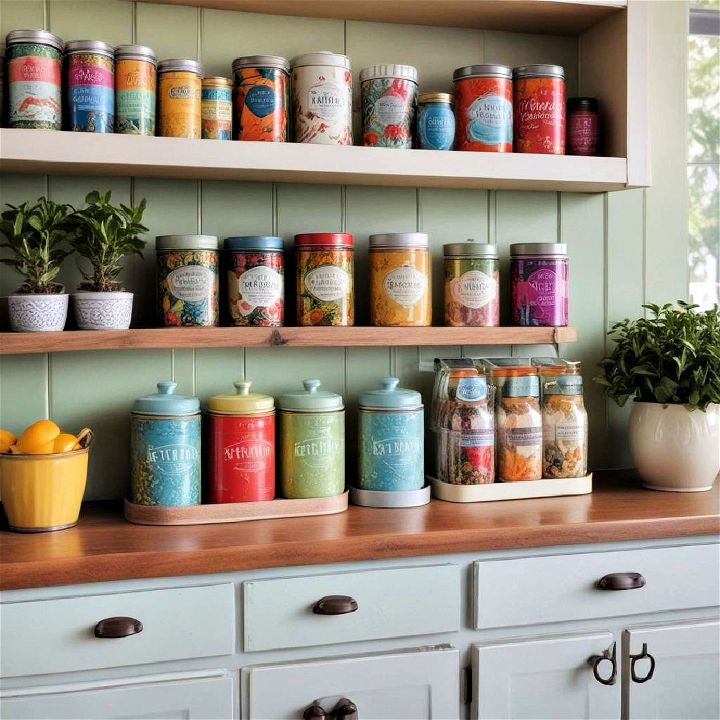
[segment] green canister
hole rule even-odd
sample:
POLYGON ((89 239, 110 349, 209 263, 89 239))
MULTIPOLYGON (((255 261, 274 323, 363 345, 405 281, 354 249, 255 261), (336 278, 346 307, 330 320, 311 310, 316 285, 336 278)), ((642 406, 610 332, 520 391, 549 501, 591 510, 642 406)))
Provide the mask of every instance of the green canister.
POLYGON ((345 489, 345 435, 343 398, 338 394, 320 390, 321 381, 317 379, 303 380, 304 390, 281 395, 278 402, 280 457, 280 489, 283 496, 291 499, 332 496, 342 494, 345 489))

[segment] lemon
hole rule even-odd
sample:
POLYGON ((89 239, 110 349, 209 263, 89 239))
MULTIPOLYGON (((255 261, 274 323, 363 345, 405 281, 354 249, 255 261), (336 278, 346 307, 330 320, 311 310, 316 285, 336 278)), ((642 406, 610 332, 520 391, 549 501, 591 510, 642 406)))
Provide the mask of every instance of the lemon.
POLYGON ((56 437, 54 441, 54 447, 53 452, 58 453, 62 453, 71 451, 75 449, 78 442, 76 436, 66 433, 62 433, 56 437))
POLYGON ((35 454, 46 454, 54 452, 54 442, 61 432, 60 428, 50 420, 41 420, 32 424, 25 429, 17 439, 17 448, 20 453, 35 454))
POLYGON ((9 452, 9 448, 16 443, 16 437, 10 432, 4 429, 0 429, 0 453, 5 453, 9 452))

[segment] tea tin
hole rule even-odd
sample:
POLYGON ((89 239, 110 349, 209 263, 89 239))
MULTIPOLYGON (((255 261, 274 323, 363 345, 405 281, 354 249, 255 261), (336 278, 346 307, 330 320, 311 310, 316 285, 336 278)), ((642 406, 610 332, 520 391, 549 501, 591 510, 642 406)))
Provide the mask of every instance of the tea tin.
POLYGON ((418 97, 417 128, 417 141, 419 149, 452 150, 455 136, 455 118, 452 97, 449 93, 421 93, 418 97))
POLYGON ((575 97, 567 99, 566 114, 567 131, 566 144, 566 152, 571 155, 592 156, 598 155, 600 132, 600 121, 598 101, 593 97, 575 97))
POLYGON ((156 237, 156 243, 158 278, 158 305, 162 323, 166 326, 215 326, 219 324, 219 286, 218 273, 219 257, 217 237, 206 235, 167 235, 156 237))
POLYGON ((513 69, 514 97, 514 151, 526 153, 565 154, 565 84, 563 67, 555 65, 526 65, 513 69))
POLYGON ((201 504, 201 421, 199 400, 194 397, 175 394, 176 383, 167 381, 156 384, 158 392, 138 399, 134 404, 131 415, 131 501, 139 505, 187 506, 201 504))
POLYGON ((345 434, 343 398, 338 394, 320 390, 321 382, 317 379, 303 380, 304 391, 285 393, 278 400, 279 437, 281 466, 280 483, 281 494, 286 498, 326 497, 342 494, 345 488, 345 434))
POLYGON ((83 40, 66 42, 64 55, 65 71, 65 90, 66 104, 65 123, 68 130, 85 132, 114 133, 115 94, 115 79, 114 48, 103 41, 83 40))
POLYGON ((155 136, 156 98, 156 59, 154 51, 148 47, 140 45, 120 45, 115 50, 115 133, 155 136))
POLYGON ((253 502, 271 500, 275 498, 275 424, 274 401, 271 396, 250 392, 251 382, 234 382, 236 394, 210 396, 208 403, 209 435, 210 446, 209 453, 209 495, 211 503, 253 502))
POLYGON ((381 388, 361 393, 359 397, 359 459, 358 486, 363 490, 386 491, 420 490, 424 484, 424 418, 422 398, 419 392, 398 387, 399 379, 392 377, 383 379, 381 388))
POLYGON ((8 34, 6 40, 6 53, 8 96, 8 113, 7 122, 9 128, 23 128, 61 130, 62 124, 61 62, 64 43, 60 38, 53 34, 44 30, 15 30, 8 34))
POLYGON ((201 138, 201 87, 202 69, 199 63, 192 60, 173 59, 161 61, 158 65, 158 135, 165 137, 201 138))
POLYGON ((204 77, 201 83, 201 135, 203 139, 232 140, 232 82, 226 77, 204 77))
POLYGON ((268 55, 258 55, 236 58, 232 64, 234 79, 234 106, 235 128, 234 139, 239 140, 285 142, 290 140, 289 133, 290 83, 289 62, 283 57, 268 55))

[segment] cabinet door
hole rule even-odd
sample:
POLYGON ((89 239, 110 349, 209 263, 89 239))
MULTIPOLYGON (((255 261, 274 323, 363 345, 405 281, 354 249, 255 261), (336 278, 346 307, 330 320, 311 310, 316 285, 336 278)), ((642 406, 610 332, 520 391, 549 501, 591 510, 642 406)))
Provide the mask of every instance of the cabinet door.
POLYGON ((17 720, 45 718, 83 720, 97 719, 110 720, 151 719, 174 720, 206 720, 213 719, 228 720, 233 717, 233 678, 229 674, 223 673, 208 677, 176 676, 172 679, 147 682, 127 680, 113 680, 93 689, 65 690, 58 686, 18 691, 7 691, 0 701, 0 716, 4 720, 17 720))
POLYGON ((397 652, 350 656, 319 660, 249 667, 242 670, 241 696, 243 707, 243 717, 247 720, 296 720, 303 717, 304 710, 316 701, 322 706, 328 717, 340 699, 347 698, 356 705, 361 720, 400 720, 451 719, 459 717, 459 651, 445 645, 397 652))
MULTIPOLYGON (((608 650, 612 653, 615 640, 611 633, 602 632, 593 634, 558 636, 525 640, 479 644, 472 646, 473 666, 473 718, 480 720, 570 718, 603 719, 619 718, 621 697, 619 676, 612 685, 605 685, 596 680, 588 660, 608 650)), ((612 674, 613 664, 610 660, 602 660, 597 671, 604 679, 612 674)))
MULTIPOLYGON (((631 720, 650 719, 693 719, 708 720, 720 717, 720 621, 712 621, 631 629, 624 632, 623 677, 627 693, 627 715, 631 720), (632 655, 643 655, 643 644, 655 663, 653 676, 645 682, 638 682, 632 679, 632 655)), ((638 679, 644 679, 650 668, 650 660, 646 657, 635 661, 635 673, 638 679)))

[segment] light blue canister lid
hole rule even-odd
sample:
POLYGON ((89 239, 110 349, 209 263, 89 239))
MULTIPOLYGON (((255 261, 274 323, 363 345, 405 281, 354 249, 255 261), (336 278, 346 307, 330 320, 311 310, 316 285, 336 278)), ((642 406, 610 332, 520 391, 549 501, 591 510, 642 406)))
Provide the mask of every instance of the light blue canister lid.
POLYGON ((175 394, 177 383, 169 381, 157 383, 158 392, 136 399, 131 412, 148 415, 161 415, 172 416, 191 415, 199 412, 200 406, 199 399, 195 397, 175 394))
POLYGON ((225 238, 224 245, 225 250, 232 251, 252 250, 267 251, 283 251, 283 238, 276 236, 234 236, 225 238))
POLYGON ((277 404, 280 409, 293 411, 326 412, 335 411, 343 409, 343 400, 341 395, 332 392, 320 390, 321 383, 320 379, 307 379, 303 381, 304 391, 286 393, 280 396, 277 404))
POLYGON ((382 380, 382 387, 361 393, 359 397, 359 406, 363 408, 374 409, 417 409, 422 407, 422 397, 420 393, 414 390, 402 388, 398 387, 399 379, 394 377, 389 377, 382 380))

